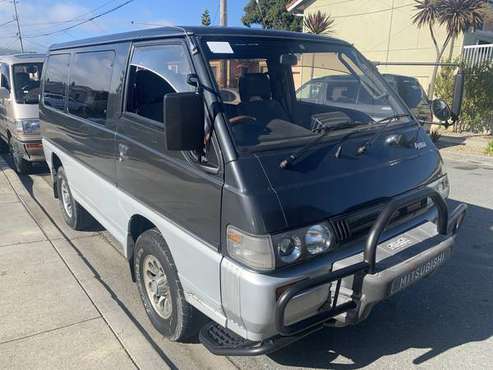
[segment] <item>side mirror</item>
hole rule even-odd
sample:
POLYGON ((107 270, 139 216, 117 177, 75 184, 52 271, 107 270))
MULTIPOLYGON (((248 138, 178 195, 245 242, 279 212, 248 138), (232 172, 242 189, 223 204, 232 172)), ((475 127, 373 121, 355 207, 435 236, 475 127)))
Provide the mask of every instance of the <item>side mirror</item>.
POLYGON ((10 93, 8 89, 4 87, 0 87, 0 98, 5 99, 9 98, 10 97, 10 93))
POLYGON ((166 138, 166 149, 172 151, 179 151, 200 150, 204 144, 204 103, 201 95, 194 92, 183 92, 181 93, 170 93, 165 95, 163 99, 163 115, 165 124, 166 138))
POLYGON ((465 78, 464 73, 461 69, 455 76, 454 85, 454 92, 452 106, 451 110, 452 118, 455 122, 459 118, 461 111, 462 104, 464 91, 465 78))
POLYGON ((433 114, 442 122, 446 122, 451 118, 452 114, 451 110, 448 105, 444 100, 440 99, 434 99, 431 106, 433 114))

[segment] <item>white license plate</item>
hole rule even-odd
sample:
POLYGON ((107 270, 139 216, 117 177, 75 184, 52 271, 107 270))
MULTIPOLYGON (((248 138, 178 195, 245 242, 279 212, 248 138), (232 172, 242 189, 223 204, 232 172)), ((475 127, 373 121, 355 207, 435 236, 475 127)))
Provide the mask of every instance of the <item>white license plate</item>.
POLYGON ((390 294, 393 294, 408 287, 409 286, 434 271, 446 261, 450 254, 450 250, 447 249, 439 254, 428 261, 419 265, 416 269, 393 280, 390 294))

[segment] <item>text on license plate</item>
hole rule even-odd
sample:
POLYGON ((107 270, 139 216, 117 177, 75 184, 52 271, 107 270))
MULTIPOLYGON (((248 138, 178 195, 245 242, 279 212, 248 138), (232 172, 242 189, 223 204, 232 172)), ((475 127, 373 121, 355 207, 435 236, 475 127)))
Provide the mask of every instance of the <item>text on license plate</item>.
POLYGON ((391 288, 391 295, 409 286, 418 280, 419 280, 433 271, 443 264, 447 258, 450 252, 447 250, 442 252, 428 261, 420 265, 412 271, 395 279, 392 283, 391 288))

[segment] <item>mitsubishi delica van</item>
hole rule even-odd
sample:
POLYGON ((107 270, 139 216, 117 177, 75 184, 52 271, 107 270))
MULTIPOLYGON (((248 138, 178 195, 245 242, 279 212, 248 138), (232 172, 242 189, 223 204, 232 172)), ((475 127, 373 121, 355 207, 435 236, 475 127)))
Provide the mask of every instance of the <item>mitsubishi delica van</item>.
MULTIPOLYGON (((195 333, 198 310, 212 320, 200 329, 199 338, 212 353, 224 355, 256 355, 271 352, 324 328, 357 324, 368 317, 375 304, 407 288, 441 267, 452 254, 455 235, 463 220, 466 208, 447 209, 449 184, 440 154, 408 108, 372 65, 351 44, 335 39, 307 34, 245 29, 202 27, 168 27, 114 35, 51 46, 43 74, 40 115, 45 156, 52 173, 54 190, 67 224, 82 231, 96 220, 118 239, 150 320, 163 335, 178 342, 195 333), (345 90, 333 91, 330 99, 318 102, 295 92, 307 82, 327 77, 352 80, 365 96, 365 103, 344 102, 345 90)), ((454 112, 444 102, 433 103, 436 114, 446 120, 454 112)))
POLYGON ((29 173, 32 162, 44 162, 44 156, 41 141, 38 112, 38 103, 40 91, 40 82, 44 58, 43 54, 25 54, 0 56, 0 152, 9 150, 15 170, 21 174, 29 173))

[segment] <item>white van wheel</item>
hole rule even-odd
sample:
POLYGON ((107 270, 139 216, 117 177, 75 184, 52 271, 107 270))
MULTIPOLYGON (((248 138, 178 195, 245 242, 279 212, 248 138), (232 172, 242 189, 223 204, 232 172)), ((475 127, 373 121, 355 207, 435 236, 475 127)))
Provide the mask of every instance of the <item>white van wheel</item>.
POLYGON ((194 308, 186 302, 181 284, 170 252, 163 237, 157 229, 153 228, 142 233, 137 239, 135 246, 134 265, 137 284, 140 295, 148 316, 155 328, 164 336, 173 341, 181 341, 190 337, 197 331, 193 320, 197 313, 194 308))
POLYGON ((9 140, 9 149, 10 155, 14 168, 17 173, 22 175, 27 174, 30 172, 32 167, 30 162, 26 161, 21 155, 15 148, 12 142, 12 140, 9 140))
POLYGON ((63 167, 58 167, 56 174, 57 178, 56 182, 57 192, 60 208, 66 223, 73 229, 81 231, 86 230, 96 224, 95 219, 78 203, 73 198, 63 167))

